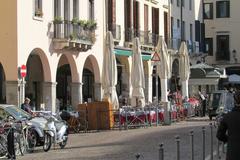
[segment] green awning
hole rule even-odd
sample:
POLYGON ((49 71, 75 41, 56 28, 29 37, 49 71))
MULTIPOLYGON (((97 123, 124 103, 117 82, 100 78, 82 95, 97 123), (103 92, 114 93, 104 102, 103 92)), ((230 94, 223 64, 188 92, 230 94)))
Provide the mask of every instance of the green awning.
MULTIPOLYGON (((132 55, 132 51, 130 50, 115 49, 114 50, 114 51, 116 55, 125 56, 131 56, 132 55)), ((146 55, 142 54, 142 59, 145 60, 150 60, 151 59, 151 55, 146 55)))

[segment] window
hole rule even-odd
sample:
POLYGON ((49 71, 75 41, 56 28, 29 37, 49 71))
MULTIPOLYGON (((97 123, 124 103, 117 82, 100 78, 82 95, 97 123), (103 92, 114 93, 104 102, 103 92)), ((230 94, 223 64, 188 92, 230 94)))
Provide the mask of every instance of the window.
POLYGON ((191 23, 190 25, 190 39, 192 42, 193 38, 193 27, 191 23))
POLYGON ((171 17, 171 38, 173 38, 173 33, 174 21, 174 17, 171 17))
POLYGON ((189 10, 192 10, 192 0, 189 0, 189 10))
POLYGON ((216 60, 230 60, 229 44, 229 35, 217 35, 217 47, 216 60))
POLYGON ((185 0, 181 0, 182 6, 183 8, 185 5, 185 0))
POLYGON ((213 56, 213 38, 205 38, 205 53, 208 53, 209 56, 213 56))
POLYGON ((38 17, 42 17, 43 16, 42 7, 42 0, 34 0, 34 4, 35 2, 34 7, 35 7, 34 10, 34 16, 38 17))
POLYGON ((180 21, 181 20, 177 19, 177 28, 180 28, 180 21))
POLYGON ((61 3, 59 2, 62 2, 58 0, 54 0, 54 16, 56 17, 61 16, 61 3))
POLYGON ((213 19, 213 4, 211 3, 204 3, 204 19, 213 19))
POLYGON ((77 17, 78 19, 79 15, 79 0, 73 0, 73 17, 77 17))
POLYGON ((180 4, 180 0, 177 0, 177 5, 179 8, 180 4))
POLYGON ((94 20, 94 0, 89 0, 89 18, 90 20, 94 20))
POLYGON ((185 25, 185 21, 182 21, 182 37, 185 41, 186 37, 186 33, 185 30, 186 32, 185 27, 186 29, 185 25))
POLYGON ((216 17, 219 18, 225 18, 230 17, 230 7, 229 9, 230 2, 228 1, 217 1, 216 4, 216 17))

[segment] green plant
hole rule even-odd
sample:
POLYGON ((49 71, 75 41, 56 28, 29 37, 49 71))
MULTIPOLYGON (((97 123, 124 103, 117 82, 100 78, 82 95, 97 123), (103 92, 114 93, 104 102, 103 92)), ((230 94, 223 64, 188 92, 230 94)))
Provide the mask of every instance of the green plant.
POLYGON ((73 25, 77 25, 79 21, 78 18, 79 17, 74 17, 71 22, 73 25))
POLYGON ((96 29, 97 25, 96 21, 92 20, 88 20, 86 24, 86 28, 90 30, 92 30, 96 29))
POLYGON ((62 17, 58 16, 54 17, 54 18, 53 22, 56 23, 62 23, 63 21, 62 17))
POLYGON ((86 20, 79 20, 78 23, 81 27, 85 28, 86 26, 86 20))
POLYGON ((38 8, 35 12, 35 16, 42 17, 43 16, 43 12, 39 9, 38 8))
POLYGON ((69 37, 71 41, 72 40, 76 40, 77 38, 77 34, 75 33, 71 33, 69 37))

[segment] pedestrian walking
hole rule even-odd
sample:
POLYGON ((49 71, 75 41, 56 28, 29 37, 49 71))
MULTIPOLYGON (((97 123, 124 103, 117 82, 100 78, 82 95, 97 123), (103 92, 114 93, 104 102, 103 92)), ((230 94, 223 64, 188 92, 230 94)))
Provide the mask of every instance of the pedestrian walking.
POLYGON ((219 140, 225 142, 223 143, 227 143, 227 151, 226 160, 240 160, 240 154, 239 150, 240 146, 240 105, 240 91, 238 91, 234 94, 234 98, 235 106, 232 110, 232 111, 224 115, 221 121, 217 131, 217 135, 216 135, 219 140))

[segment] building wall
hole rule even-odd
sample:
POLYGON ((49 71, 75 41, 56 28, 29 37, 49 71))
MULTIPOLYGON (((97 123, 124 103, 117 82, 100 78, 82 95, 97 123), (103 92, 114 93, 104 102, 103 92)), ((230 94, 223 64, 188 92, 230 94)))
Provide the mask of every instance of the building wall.
POLYGON ((216 1, 210 0, 204 0, 204 3, 213 3, 213 19, 208 20, 206 19, 205 21, 206 33, 205 37, 208 38, 212 37, 213 39, 213 56, 208 56, 206 60, 207 60, 207 63, 216 65, 220 65, 221 67, 225 67, 232 64, 233 65, 239 63, 240 57, 239 52, 240 54, 240 47, 238 41, 240 34, 239 29, 240 25, 239 14, 239 8, 240 2, 238 1, 229 1, 230 3, 230 17, 228 18, 216 18, 216 1), (216 44, 216 36, 221 34, 225 34, 229 35, 229 42, 230 60, 217 61, 216 58, 217 45, 216 44), (237 51, 236 52, 236 55, 237 61, 235 61, 234 56, 233 50, 237 51))

